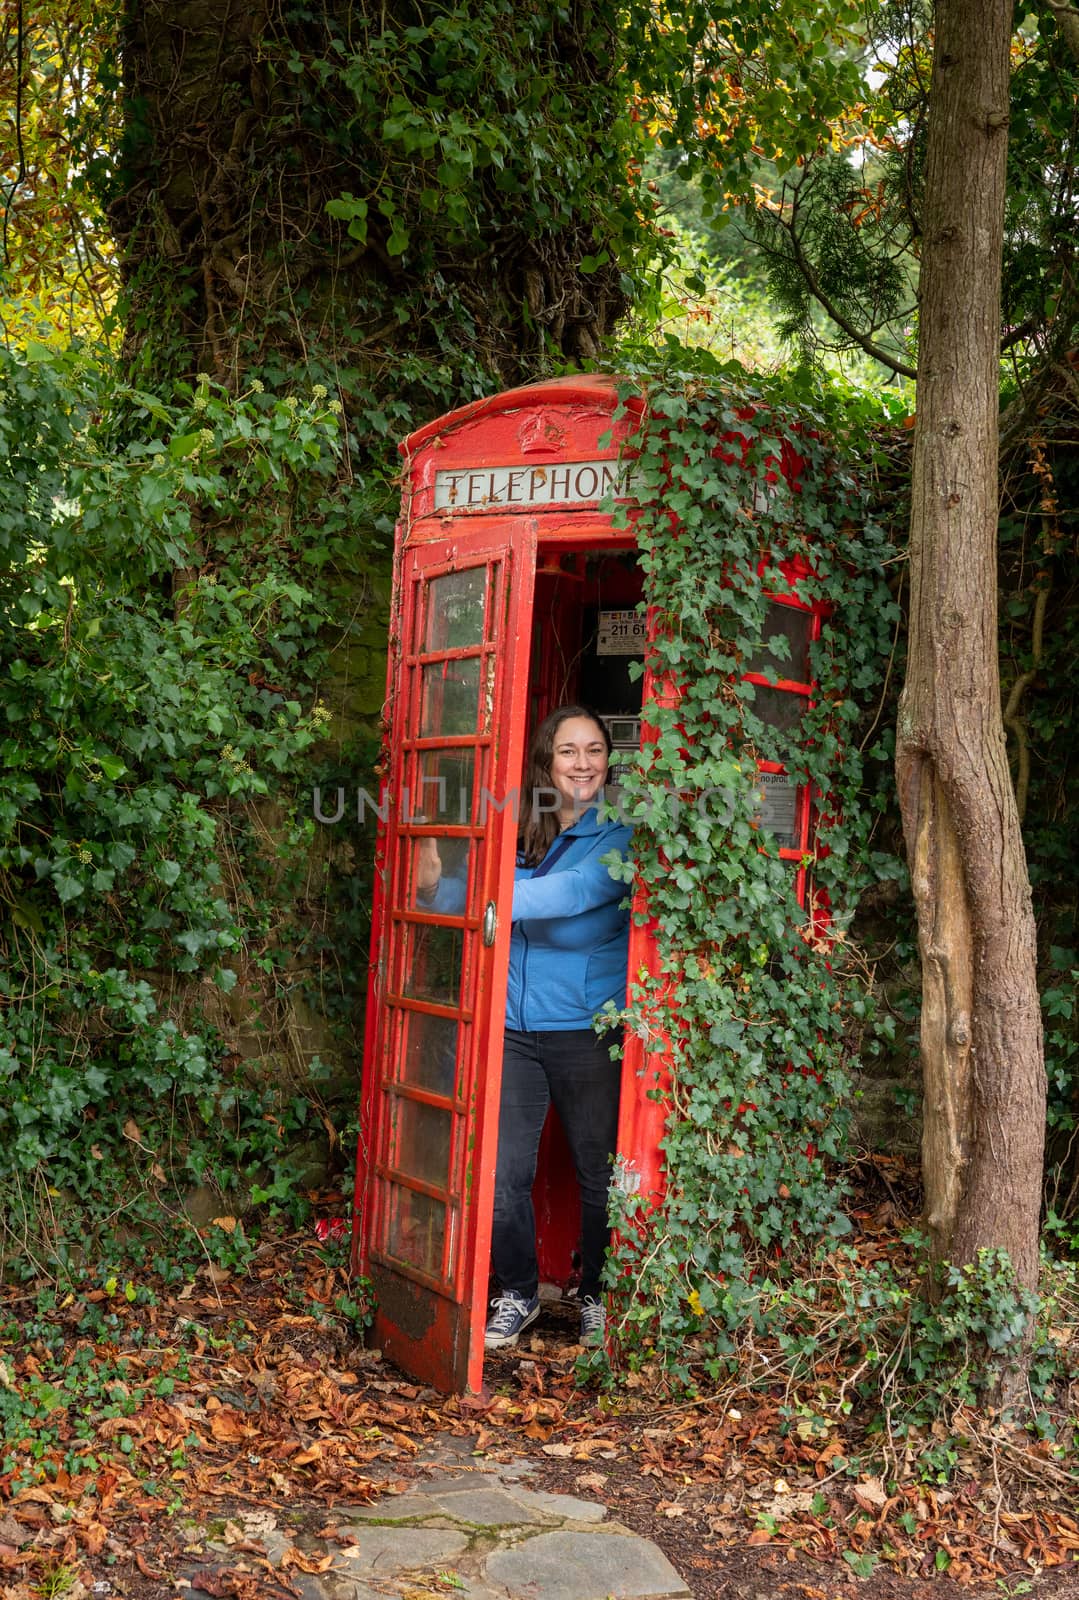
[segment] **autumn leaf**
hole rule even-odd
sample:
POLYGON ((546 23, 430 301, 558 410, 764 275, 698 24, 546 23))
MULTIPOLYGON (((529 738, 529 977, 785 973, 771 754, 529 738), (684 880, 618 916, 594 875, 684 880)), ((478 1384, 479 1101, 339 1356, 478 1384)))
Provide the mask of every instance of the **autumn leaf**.
POLYGON ((334 1560, 333 1552, 320 1556, 306 1554, 294 1546, 289 1546, 282 1552, 279 1565, 283 1569, 293 1567, 307 1574, 319 1574, 327 1571, 332 1567, 334 1560))
POLYGON ((887 1504, 889 1498, 879 1478, 871 1478, 861 1481, 854 1486, 853 1492, 854 1498, 861 1508, 870 1512, 880 1512, 887 1504))
POLYGON ((222 1407, 213 1413, 210 1422, 211 1432, 217 1441, 230 1443, 239 1442, 252 1436, 256 1431, 245 1419, 242 1413, 231 1407, 222 1407))

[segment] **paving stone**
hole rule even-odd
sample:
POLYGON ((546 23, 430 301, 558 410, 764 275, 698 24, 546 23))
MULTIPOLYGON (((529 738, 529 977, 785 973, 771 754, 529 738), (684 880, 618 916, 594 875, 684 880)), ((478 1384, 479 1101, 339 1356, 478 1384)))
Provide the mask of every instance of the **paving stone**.
POLYGON ((516 1458, 505 1462, 484 1462, 485 1469, 496 1473, 501 1479, 506 1481, 515 1480, 534 1475, 537 1469, 535 1464, 523 1458, 516 1458))
POLYGON ((446 1434, 437 1434, 420 1450, 415 1459, 418 1464, 437 1466, 447 1473, 457 1471, 496 1476, 504 1481, 534 1475, 536 1468, 535 1464, 523 1458, 513 1458, 507 1461, 498 1461, 476 1452, 476 1441, 470 1438, 446 1434))
MULTIPOLYGON (((501 1527, 549 1521, 551 1514, 538 1504, 527 1507, 520 1503, 523 1491, 517 1490, 512 1494, 500 1486, 497 1479, 488 1480, 479 1486, 463 1480, 443 1480, 440 1484, 395 1497, 387 1497, 369 1506, 350 1509, 345 1515, 352 1522, 398 1523, 436 1520, 444 1523, 447 1518, 481 1527, 501 1527)), ((569 1514, 555 1511, 554 1516, 569 1514)))
POLYGON ((386 1496, 371 1504, 344 1510, 338 1509, 336 1514, 340 1520, 386 1522, 445 1516, 443 1507, 423 1489, 396 1496, 386 1496))
POLYGON ((511 1595, 527 1595, 530 1600, 620 1600, 624 1597, 682 1597, 690 1594, 682 1578, 655 1545, 639 1537, 561 1530, 535 1535, 508 1548, 495 1551, 485 1560, 484 1571, 486 1578, 505 1587, 511 1595))
POLYGON ((476 1488, 497 1489, 502 1487, 503 1480, 500 1474, 487 1470, 471 1472, 467 1471, 440 1474, 415 1485, 415 1492, 437 1495, 448 1491, 453 1492, 459 1489, 476 1488))
POLYGON ((444 1467, 456 1458, 468 1463, 474 1459, 476 1444, 475 1438, 443 1432, 439 1432, 427 1438, 416 1457, 416 1461, 434 1460, 444 1467))
POLYGON ((405 1600, 419 1600, 419 1596, 430 1594, 430 1600, 454 1600, 508 1600, 505 1589, 495 1589, 473 1575, 450 1565, 439 1570, 454 1579, 452 1590, 439 1582, 413 1576, 381 1577, 373 1584, 362 1579, 354 1580, 335 1574, 330 1582, 323 1580, 324 1588, 313 1600, 405 1600))
POLYGON ((526 1489, 515 1486, 512 1491, 513 1496, 524 1508, 553 1517, 578 1522, 600 1522, 607 1516, 607 1509, 604 1505, 559 1493, 526 1489))
MULTIPOLYGON (((320 1576, 299 1573, 290 1568, 288 1582, 293 1592, 302 1600, 326 1600, 326 1591, 320 1576)), ((361 1600, 361 1597, 349 1596, 349 1600, 361 1600)), ((379 1600, 386 1600, 386 1596, 381 1596, 379 1600)))
POLYGON ((468 1546, 468 1537, 454 1529, 409 1526, 397 1527, 362 1526, 354 1529, 358 1541, 341 1550, 342 1559, 359 1576, 390 1574, 430 1565, 452 1563, 468 1546))
POLYGON ((518 1500, 503 1488, 473 1488, 463 1486, 453 1490, 443 1490, 437 1496, 437 1505, 454 1518, 476 1526, 493 1527, 526 1524, 534 1519, 518 1500))
MULTIPOLYGON (((176 1576, 183 1581, 183 1589, 176 1586, 177 1592, 191 1593, 191 1584, 207 1574, 208 1566, 226 1573, 236 1573, 238 1581, 242 1584, 244 1576, 250 1578, 250 1557, 246 1555, 237 1556, 235 1551, 211 1543, 207 1548, 215 1558, 212 1563, 185 1563, 178 1570, 176 1576)), ((299 1600, 326 1600, 326 1590, 319 1576, 297 1573, 293 1570, 289 1581, 299 1600)), ((346 1600, 354 1600, 350 1594, 346 1600)))
MULTIPOLYGON (((529 1489, 520 1481, 535 1470, 528 1461, 469 1463, 464 1458, 472 1443, 459 1437, 445 1440, 431 1464, 434 1476, 414 1482, 405 1493, 384 1496, 373 1504, 338 1509, 336 1517, 354 1531, 358 1544, 338 1552, 333 1570, 319 1576, 293 1575, 303 1600, 416 1600, 430 1582, 434 1599, 432 1572, 451 1572, 462 1587, 453 1591, 457 1600, 688 1600, 688 1587, 657 1547, 608 1517, 605 1506, 573 1496, 529 1489), (460 1524, 501 1530, 502 1547, 485 1555, 460 1524), (573 1527, 551 1528, 552 1518, 573 1523, 573 1527), (602 1530, 587 1527, 604 1521, 602 1530)), ((277 1547, 282 1530, 259 1528, 264 1541, 277 1547)))
POLYGON ((335 1574, 328 1574, 322 1580, 322 1600, 329 1596, 333 1600, 391 1600, 401 1592, 395 1587, 390 1587, 382 1583, 376 1588, 361 1580, 355 1580, 335 1574))
MULTIPOLYGON (((432 1585, 433 1593, 429 1600, 507 1600, 507 1592, 501 1588, 493 1588, 475 1575, 457 1568, 442 1569, 455 1580, 452 1587, 437 1582, 432 1585), (464 1585, 460 1588, 456 1587, 457 1582, 464 1585)), ((408 1600, 419 1600, 418 1596, 414 1597, 410 1595, 408 1600)), ((509 1599, 516 1600, 516 1596, 509 1599)))

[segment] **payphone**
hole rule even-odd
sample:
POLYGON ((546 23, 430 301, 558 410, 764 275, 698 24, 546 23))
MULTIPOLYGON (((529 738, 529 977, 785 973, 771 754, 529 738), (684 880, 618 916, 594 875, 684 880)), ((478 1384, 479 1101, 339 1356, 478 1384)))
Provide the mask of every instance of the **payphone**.
MULTIPOLYGON (((378 1306, 375 1335, 388 1357, 442 1390, 478 1389, 481 1384, 517 802, 528 733, 555 705, 582 700, 602 714, 614 744, 612 783, 648 738, 648 706, 677 692, 649 672, 646 597, 633 534, 632 436, 645 403, 604 376, 581 376, 530 386, 475 403, 424 427, 404 442, 405 491, 397 533, 384 747, 385 803, 380 809, 353 1234, 356 1265, 371 1277, 378 1306), (415 891, 419 853, 431 837, 462 888, 462 904, 452 917, 423 904, 415 891), (622 526, 609 513, 612 500, 629 508, 622 526)), ((669 1063, 631 1030, 625 1042, 617 1168, 620 1184, 648 1195, 662 1189, 663 1088, 669 1063)), ((774 594, 766 639, 783 632, 791 649, 781 662, 764 653, 744 668, 760 715, 794 727, 813 694, 808 650, 819 629, 821 609, 801 602, 792 566, 789 591, 774 594)), ((557 1293, 573 1287, 577 1226, 574 1174, 556 1122, 545 1131, 535 1193, 541 1278, 557 1293)), ((774 832, 802 893, 812 831, 812 794, 800 775, 760 762, 762 819, 774 832)), ((660 970, 643 885, 636 886, 629 970, 660 970)))

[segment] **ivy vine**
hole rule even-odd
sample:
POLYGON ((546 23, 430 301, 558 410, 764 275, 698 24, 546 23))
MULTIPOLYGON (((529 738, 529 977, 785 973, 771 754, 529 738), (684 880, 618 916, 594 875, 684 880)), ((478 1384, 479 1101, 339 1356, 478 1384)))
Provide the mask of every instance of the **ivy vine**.
POLYGON ((684 1374, 690 1355, 713 1365, 733 1350, 733 1332, 762 1307, 762 1284, 846 1231, 842 1170, 851 1105, 852 1020, 868 1017, 873 1000, 847 930, 869 870, 869 828, 855 724, 878 691, 898 610, 885 576, 896 552, 869 510, 872 468, 868 423, 881 412, 871 403, 757 382, 729 372, 653 387, 636 449, 644 507, 634 522, 649 604, 659 618, 650 666, 678 690, 673 701, 649 708, 656 739, 626 783, 628 813, 644 823, 634 834, 635 869, 646 886, 662 965, 656 977, 632 973, 628 1025, 652 1038, 658 1016, 673 1015, 671 1109, 663 1142, 667 1188, 657 1215, 648 1200, 623 1196, 610 1282, 621 1297, 620 1335, 624 1357, 637 1362, 655 1353, 684 1374), (790 645, 768 633, 769 596, 791 592, 780 564, 800 561, 797 598, 830 606, 810 661, 817 695, 798 726, 783 730, 765 719, 743 674, 765 649, 780 663, 790 645), (806 911, 795 898, 796 868, 759 820, 758 760, 779 762, 817 795, 814 852, 807 859, 806 911), (779 462, 802 464, 786 478, 779 462))

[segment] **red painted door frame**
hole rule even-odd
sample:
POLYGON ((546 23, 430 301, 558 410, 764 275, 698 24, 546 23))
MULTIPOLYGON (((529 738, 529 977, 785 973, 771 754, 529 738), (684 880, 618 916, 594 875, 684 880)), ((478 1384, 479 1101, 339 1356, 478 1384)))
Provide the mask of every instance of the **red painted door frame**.
POLYGON ((354 1224, 358 1267, 371 1278, 378 1307, 374 1339, 397 1364, 444 1391, 481 1387, 501 1054, 510 926, 504 886, 512 883, 516 828, 515 802, 523 758, 527 673, 513 669, 516 640, 527 637, 535 562, 534 520, 500 519, 455 530, 454 537, 406 546, 400 559, 390 657, 387 744, 389 767, 380 818, 354 1224), (461 903, 448 910, 422 904, 414 875, 423 840, 438 839, 446 878, 454 878, 461 903))

